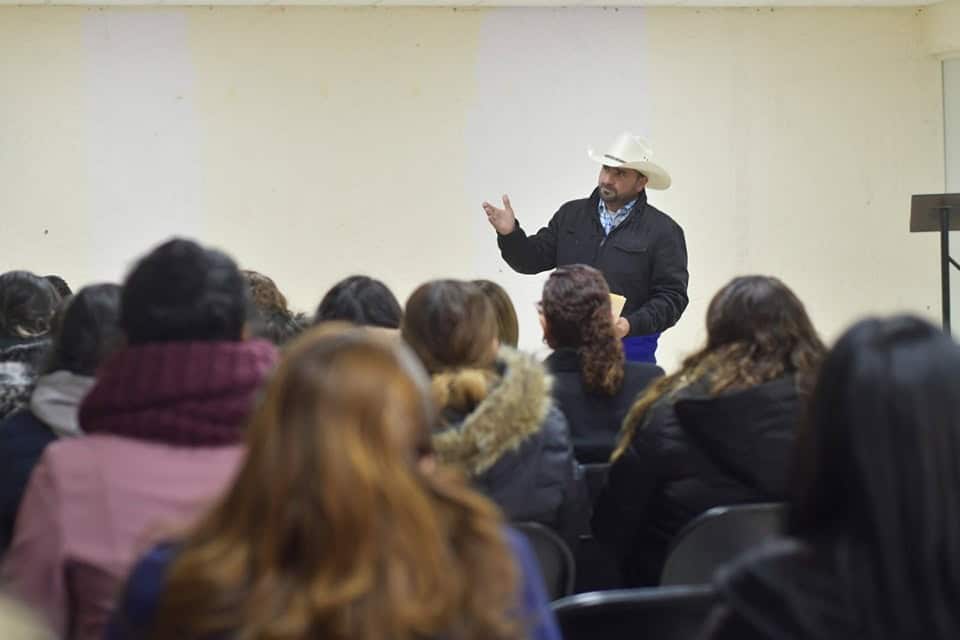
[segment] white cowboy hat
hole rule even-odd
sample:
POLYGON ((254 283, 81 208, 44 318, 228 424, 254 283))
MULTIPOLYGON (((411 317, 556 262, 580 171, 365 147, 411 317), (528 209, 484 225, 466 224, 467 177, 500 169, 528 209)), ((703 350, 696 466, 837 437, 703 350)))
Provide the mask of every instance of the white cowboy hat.
POLYGON ((658 190, 668 189, 672 182, 669 173, 658 165, 650 161, 653 155, 650 145, 643 139, 628 132, 623 132, 613 143, 605 153, 601 154, 596 153, 592 148, 587 151, 588 157, 592 160, 601 164, 612 167, 634 169, 648 178, 647 187, 658 190))

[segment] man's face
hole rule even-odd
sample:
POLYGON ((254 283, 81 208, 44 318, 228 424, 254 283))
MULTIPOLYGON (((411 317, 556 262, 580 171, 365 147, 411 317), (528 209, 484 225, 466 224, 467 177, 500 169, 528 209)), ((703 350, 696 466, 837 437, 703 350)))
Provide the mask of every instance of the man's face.
POLYGON ((647 183, 647 178, 635 170, 612 167, 604 165, 599 174, 598 184, 601 199, 611 208, 615 210, 634 199, 647 183))

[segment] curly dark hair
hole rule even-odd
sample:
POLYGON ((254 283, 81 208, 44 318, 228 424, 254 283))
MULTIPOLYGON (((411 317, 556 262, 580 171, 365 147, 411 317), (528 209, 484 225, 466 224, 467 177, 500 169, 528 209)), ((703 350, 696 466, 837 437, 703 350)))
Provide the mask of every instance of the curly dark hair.
POLYGON ((580 356, 582 377, 586 390, 611 396, 619 391, 623 382, 625 358, 621 341, 615 335, 609 288, 602 274, 596 269, 586 265, 576 264, 560 267, 551 274, 544 286, 540 307, 545 320, 545 337, 550 348, 576 348, 580 356))
POLYGON ((786 374, 794 374, 798 392, 807 397, 812 391, 820 364, 827 352, 799 298, 778 278, 753 275, 735 278, 714 296, 707 310, 707 343, 703 348, 686 358, 678 371, 657 381, 639 397, 627 414, 613 460, 622 455, 651 407, 659 400, 694 382, 706 381, 712 394, 745 389, 771 381, 786 374))
POLYGON ((241 271, 247 286, 250 300, 258 309, 264 312, 277 311, 288 311, 287 300, 271 277, 254 270, 245 269, 241 271))
POLYGON ((309 320, 302 314, 295 313, 288 308, 286 298, 272 278, 254 270, 242 270, 241 273, 246 283, 249 296, 248 323, 252 334, 257 337, 268 340, 278 347, 284 345, 302 332, 309 324, 309 320))

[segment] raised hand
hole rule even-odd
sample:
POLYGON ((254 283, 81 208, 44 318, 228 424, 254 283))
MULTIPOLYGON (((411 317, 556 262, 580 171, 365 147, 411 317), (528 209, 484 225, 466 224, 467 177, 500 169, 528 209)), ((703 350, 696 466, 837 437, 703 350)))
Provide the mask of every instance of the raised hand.
POLYGON ((494 227, 498 234, 503 235, 509 234, 514 230, 516 223, 515 215, 508 196, 503 194, 502 200, 503 204, 503 208, 498 208, 492 205, 488 202, 484 202, 482 206, 489 222, 494 227))

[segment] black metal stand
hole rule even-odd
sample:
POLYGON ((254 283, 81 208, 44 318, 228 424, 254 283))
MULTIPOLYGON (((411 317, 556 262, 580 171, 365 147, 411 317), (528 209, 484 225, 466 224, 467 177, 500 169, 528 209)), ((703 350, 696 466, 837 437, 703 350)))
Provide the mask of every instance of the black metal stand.
POLYGON ((951 334, 950 289, 950 263, 951 259, 949 253, 949 227, 950 211, 949 207, 941 207, 939 210, 940 226, 941 252, 941 276, 942 298, 942 314, 943 330, 949 335, 951 334))
POLYGON ((954 210, 960 211, 960 194, 930 194, 912 196, 911 207, 910 232, 940 232, 940 242, 941 284, 943 331, 951 335, 951 292, 950 287, 951 265, 960 271, 960 264, 950 256, 949 231, 960 231, 960 217, 951 215, 954 210))

